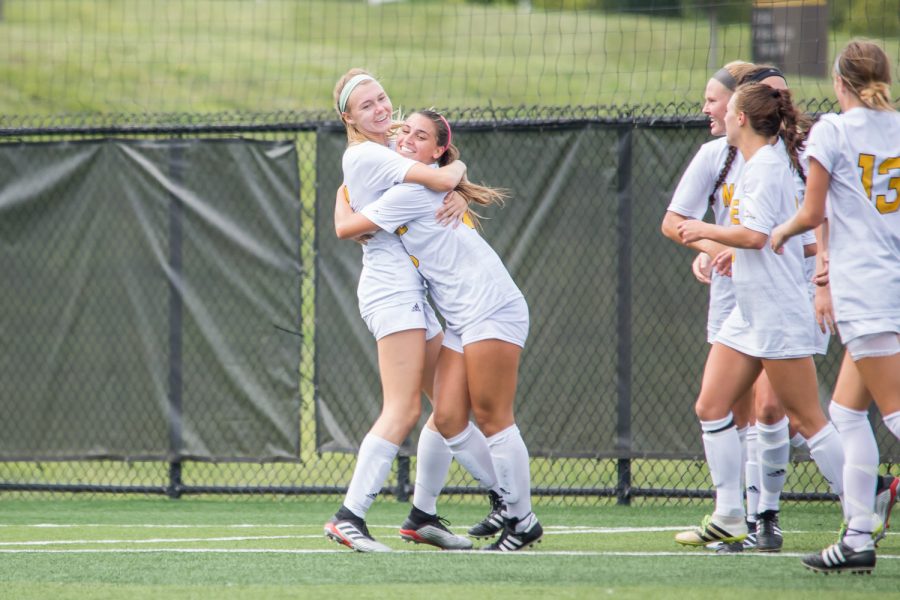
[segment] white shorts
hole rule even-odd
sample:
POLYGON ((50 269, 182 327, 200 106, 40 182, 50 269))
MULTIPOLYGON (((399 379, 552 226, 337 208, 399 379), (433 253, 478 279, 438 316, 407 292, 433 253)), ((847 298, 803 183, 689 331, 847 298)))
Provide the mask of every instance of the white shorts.
POLYGON ((866 358, 890 356, 900 353, 900 333, 890 332, 884 332, 860 336, 846 342, 846 348, 854 361, 866 358))
POLYGON ((839 315, 835 324, 840 335, 841 340, 845 346, 848 346, 852 340, 856 338, 874 334, 887 333, 900 333, 900 319, 892 316, 861 319, 847 320, 841 320, 839 315))
POLYGON ((523 348, 529 332, 529 315, 527 303, 522 296, 499 308, 487 317, 461 331, 448 327, 442 345, 458 353, 462 353, 464 346, 476 342, 491 339, 495 339, 514 344, 523 348))
POLYGON ((415 329, 424 329, 426 333, 426 341, 431 339, 442 332, 442 328, 431 305, 425 300, 379 309, 363 317, 368 328, 376 340, 397 332, 415 329))

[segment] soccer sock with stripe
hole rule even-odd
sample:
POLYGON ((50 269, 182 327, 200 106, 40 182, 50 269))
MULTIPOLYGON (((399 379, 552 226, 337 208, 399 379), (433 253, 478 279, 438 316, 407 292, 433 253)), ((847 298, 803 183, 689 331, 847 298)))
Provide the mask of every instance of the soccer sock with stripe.
POLYGON ((900 439, 900 411, 897 411, 883 417, 883 420, 886 425, 890 431, 894 434, 894 436, 900 439))
POLYGON ((357 516, 364 519, 368 510, 379 492, 388 476, 392 464, 399 450, 399 446, 370 433, 365 436, 361 443, 353 476, 345 497, 344 506, 357 516))
POLYGON ((756 522, 756 515, 758 512, 758 507, 760 495, 760 468, 758 460, 758 433, 755 425, 752 425, 747 428, 746 439, 747 457, 745 465, 745 488, 747 512, 747 521, 756 522))
POLYGON ((522 520, 532 511, 530 488, 530 466, 528 450, 517 426, 515 424, 487 438, 502 497, 506 506, 505 515, 522 520))
POLYGON ((433 515, 437 512, 436 503, 446 480, 450 465, 452 461, 452 455, 443 437, 437 432, 426 426, 421 431, 417 447, 416 466, 416 474, 413 501, 413 506, 428 514, 433 515))
POLYGON ((702 436, 707 462, 716 492, 715 514, 724 517, 737 517, 744 518, 744 510, 741 486, 741 454, 740 441, 733 419, 733 415, 729 412, 727 416, 721 419, 710 421, 701 420, 702 436))
POLYGON ((445 441, 452 455, 483 487, 501 495, 497 482, 497 478, 492 460, 491 453, 484 434, 470 421, 466 428, 460 433, 445 441))
POLYGON ((785 483, 790 453, 790 445, 788 420, 786 416, 778 422, 770 425, 757 421, 759 466, 761 487, 758 508, 759 512, 770 510, 778 511, 780 507, 780 497, 785 483))
POLYGON ((845 521, 848 517, 846 502, 844 498, 843 470, 845 461, 843 447, 839 436, 832 423, 828 422, 825 426, 816 433, 808 438, 807 442, 810 450, 810 455, 815 462, 820 472, 828 482, 832 490, 841 500, 842 508, 845 521))
POLYGON ((868 544, 871 540, 871 533, 874 527, 874 513, 879 453, 876 440, 868 418, 868 412, 848 408, 831 401, 829 411, 833 423, 839 434, 845 453, 845 462, 843 471, 848 530, 844 540, 851 548, 858 549, 868 544))

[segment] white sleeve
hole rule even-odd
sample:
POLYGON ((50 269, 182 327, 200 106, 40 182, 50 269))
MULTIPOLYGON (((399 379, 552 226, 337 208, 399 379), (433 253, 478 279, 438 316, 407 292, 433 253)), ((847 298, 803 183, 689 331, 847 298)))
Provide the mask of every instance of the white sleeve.
POLYGON ((398 227, 418 218, 430 214, 433 210, 425 192, 425 188, 416 184, 406 184, 393 187, 382 195, 379 199, 362 209, 361 214, 386 231, 394 232, 398 227))
POLYGON ((803 154, 803 158, 808 164, 809 158, 815 158, 830 174, 834 170, 836 161, 841 151, 838 128, 837 115, 824 115, 812 126, 803 154))
POLYGON ((770 177, 766 177, 757 164, 748 164, 742 176, 742 193, 740 199, 741 225, 748 229, 769 235, 772 229, 777 223, 773 223, 776 212, 776 203, 780 201, 780 186, 770 177))
POLYGON ((710 152, 711 144, 704 144, 695 155, 684 172, 673 195, 667 210, 688 218, 702 219, 709 208, 709 196, 712 192, 718 173, 722 166, 714 163, 714 152, 710 152))
POLYGON ((360 149, 358 168, 365 174, 364 180, 367 187, 372 190, 379 190, 386 189, 403 182, 407 173, 417 161, 405 157, 384 146, 373 143, 369 143, 360 149))

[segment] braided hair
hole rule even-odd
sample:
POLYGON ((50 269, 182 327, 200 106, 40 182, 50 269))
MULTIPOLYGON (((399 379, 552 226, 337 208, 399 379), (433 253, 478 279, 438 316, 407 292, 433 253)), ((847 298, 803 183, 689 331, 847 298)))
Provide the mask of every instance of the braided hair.
POLYGON ((731 168, 737 153, 737 147, 729 145, 725 162, 722 167, 711 192, 708 198, 710 207, 715 206, 716 199, 715 195, 717 191, 724 182, 731 168))

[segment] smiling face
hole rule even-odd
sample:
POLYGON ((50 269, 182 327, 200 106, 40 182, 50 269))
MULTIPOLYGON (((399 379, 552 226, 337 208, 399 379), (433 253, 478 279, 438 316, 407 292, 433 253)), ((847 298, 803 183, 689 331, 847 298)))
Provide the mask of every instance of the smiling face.
POLYGON ((741 121, 741 117, 736 108, 736 100, 739 94, 735 93, 728 102, 726 106, 726 112, 723 119, 726 138, 729 145, 738 146, 738 140, 740 132, 741 121))
POLYGON ((407 118, 400 130, 397 137, 396 151, 402 155, 426 164, 430 164, 436 161, 446 149, 438 145, 436 128, 431 120, 420 114, 414 113, 407 118))
POLYGON ((706 87, 704 95, 705 102, 701 111, 710 118, 710 134, 720 136, 725 133, 724 118, 726 112, 727 104, 733 93, 726 86, 716 79, 710 79, 706 87))
POLYGON ((352 92, 348 98, 346 110, 343 115, 347 123, 353 126, 368 139, 383 143, 392 125, 391 117, 393 109, 390 99, 378 81, 370 80, 359 84, 352 92))

